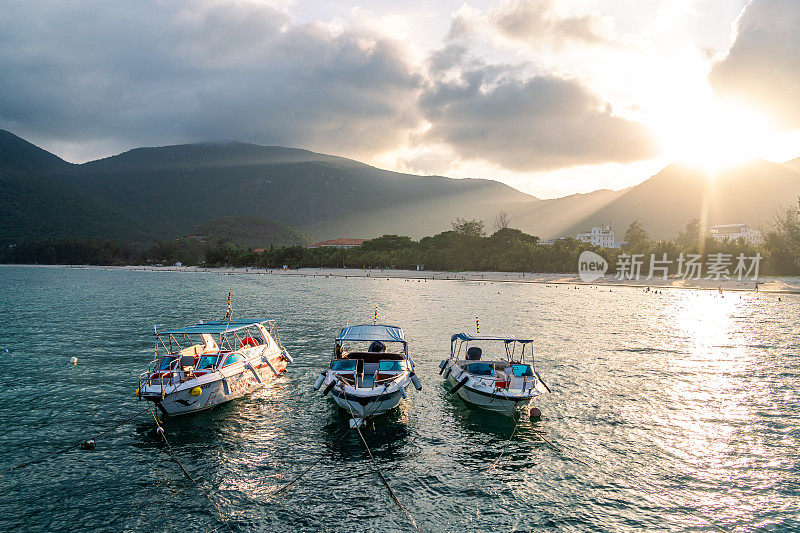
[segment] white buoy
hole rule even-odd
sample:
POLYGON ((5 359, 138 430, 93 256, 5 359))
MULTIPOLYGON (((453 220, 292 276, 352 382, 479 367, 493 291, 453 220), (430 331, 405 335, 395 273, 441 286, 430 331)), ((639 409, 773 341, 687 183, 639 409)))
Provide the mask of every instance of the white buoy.
POLYGON ((70 359, 70 363, 74 364, 72 365, 77 365, 77 357, 74 357, 74 356, 70 359))
POLYGON ((319 390, 319 389, 324 381, 325 377, 326 377, 326 373, 322 372, 318 377, 313 387, 314 390, 319 390))
POLYGON ((419 391, 423 388, 420 381, 416 374, 412 372, 410 375, 411 380, 415 388, 419 391))

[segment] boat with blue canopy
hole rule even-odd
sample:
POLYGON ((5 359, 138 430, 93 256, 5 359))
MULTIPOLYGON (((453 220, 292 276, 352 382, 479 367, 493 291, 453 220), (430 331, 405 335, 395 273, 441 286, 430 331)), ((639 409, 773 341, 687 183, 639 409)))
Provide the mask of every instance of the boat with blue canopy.
POLYGON ((372 324, 345 327, 335 339, 333 353, 329 366, 318 377, 314 385, 315 390, 322 390, 324 396, 330 395, 336 404, 352 416, 351 426, 355 427, 372 417, 377 416, 398 406, 401 400, 407 397, 406 390, 412 383, 417 390, 421 390, 421 383, 414 371, 414 363, 408 352, 408 346, 402 329, 396 326, 372 324))
POLYGON ((512 416, 519 410, 528 409, 532 415, 538 416, 539 410, 531 407, 532 399, 550 390, 540 376, 536 368, 533 350, 534 339, 494 336, 484 336, 459 333, 451 337, 450 357, 440 362, 440 371, 451 387, 448 394, 456 394, 470 406, 482 408, 508 416, 512 416))
POLYGON ((265 319, 230 319, 230 294, 229 307, 225 320, 205 322, 160 332, 156 329, 154 357, 147 371, 140 375, 137 393, 140 399, 151 401, 164 415, 173 416, 204 410, 248 394, 263 386, 285 371, 292 359, 281 343, 274 321, 265 319))

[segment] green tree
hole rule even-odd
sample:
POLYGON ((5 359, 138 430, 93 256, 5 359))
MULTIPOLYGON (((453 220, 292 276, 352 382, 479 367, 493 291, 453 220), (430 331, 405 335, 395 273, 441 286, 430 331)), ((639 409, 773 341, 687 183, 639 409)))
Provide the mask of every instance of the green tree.
POLYGON ((395 234, 389 235, 388 234, 377 238, 366 241, 360 247, 362 251, 374 251, 383 252, 414 247, 417 243, 407 236, 400 236, 395 234))
POLYGON ((624 238, 627 243, 625 246, 626 250, 641 250, 649 247, 650 241, 650 237, 639 220, 634 220, 627 229, 624 238))
POLYGON ((479 220, 468 220, 460 218, 456 218, 456 220, 451 223, 453 231, 459 235, 465 237, 481 238, 485 236, 484 222, 479 220))
POLYGON ((676 239, 676 243, 684 250, 694 249, 702 244, 701 239, 701 221, 697 218, 692 218, 686 225, 684 231, 680 232, 676 239))
POLYGON ((787 207, 779 209, 775 216, 771 226, 765 237, 763 248, 766 256, 775 272, 781 274, 797 274, 800 270, 800 197, 797 207, 787 207))

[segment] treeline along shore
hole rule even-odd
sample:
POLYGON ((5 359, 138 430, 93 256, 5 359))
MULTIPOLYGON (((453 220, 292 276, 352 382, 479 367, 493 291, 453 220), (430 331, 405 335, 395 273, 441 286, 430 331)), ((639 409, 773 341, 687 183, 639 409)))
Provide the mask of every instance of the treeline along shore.
POLYGON ((488 235, 482 221, 457 219, 452 224, 452 229, 416 241, 407 236, 387 235, 370 240, 358 247, 347 249, 279 246, 257 251, 228 240, 219 239, 214 242, 200 242, 186 238, 147 247, 139 252, 134 245, 107 241, 43 239, 2 246, 0 262, 13 264, 172 265, 179 262, 183 265, 213 267, 225 266, 263 268, 371 268, 417 270, 562 273, 578 272, 580 253, 588 250, 599 254, 608 262, 611 273, 632 256, 637 258, 643 276, 650 270, 651 262, 659 262, 660 271, 667 270, 670 275, 682 274, 679 256, 696 256, 702 263, 721 256, 728 258, 732 269, 738 257, 759 258, 758 275, 800 275, 800 206, 780 209, 760 244, 747 243, 743 239, 718 241, 707 236, 700 219, 689 220, 685 229, 671 240, 652 240, 640 222, 634 220, 628 228, 621 248, 602 248, 571 238, 563 238, 545 244, 537 237, 509 227, 500 227, 488 235), (671 260, 666 267, 665 256, 671 260))

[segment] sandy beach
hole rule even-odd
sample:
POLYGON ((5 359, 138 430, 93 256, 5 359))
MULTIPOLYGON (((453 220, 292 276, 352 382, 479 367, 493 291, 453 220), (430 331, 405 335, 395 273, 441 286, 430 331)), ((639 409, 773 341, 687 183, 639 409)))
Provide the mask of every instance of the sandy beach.
MULTIPOLYGON (((660 278, 632 280, 621 280, 612 275, 607 275, 591 282, 584 282, 574 273, 467 272, 422 271, 395 269, 318 268, 282 269, 264 269, 244 267, 151 266, 147 265, 127 266, 55 265, 2 265, 8 267, 70 268, 75 269, 119 270, 182 273, 216 273, 220 275, 262 275, 352 278, 359 277, 414 280, 419 281, 434 280, 470 282, 513 283, 533 283, 554 285, 592 286, 629 288, 674 289, 740 291, 750 292, 755 290, 756 282, 749 278, 741 280, 733 279, 664 279, 660 278)), ((758 280, 758 292, 800 294, 800 278, 760 276, 758 280)))

